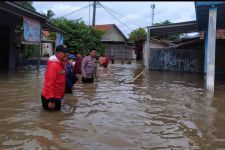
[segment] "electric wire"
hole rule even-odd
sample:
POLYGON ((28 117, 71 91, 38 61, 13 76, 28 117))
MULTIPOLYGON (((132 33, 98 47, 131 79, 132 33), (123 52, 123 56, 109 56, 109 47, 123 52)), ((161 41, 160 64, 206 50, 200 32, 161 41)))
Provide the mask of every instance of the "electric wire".
POLYGON ((110 15, 122 24, 126 27, 133 31, 134 29, 131 28, 122 22, 116 17, 108 10, 101 4, 100 4, 110 15))
MULTIPOLYGON (((145 26, 141 26, 133 23, 129 23, 132 25, 138 27, 145 28, 145 26)), ((102 3, 101 5, 103 6, 102 3)), ((106 8, 105 5, 104 7, 106 8)), ((122 16, 121 14, 120 16, 122 16)), ((123 17, 125 17, 124 15, 123 17)), ((109 9, 108 8, 108 10, 109 10, 109 9)), ((111 11, 112 13, 112 10, 111 11)), ((115 13, 115 12, 114 11, 114 13, 115 13)))
POLYGON ((61 17, 65 17, 79 11, 90 6, 91 5, 93 5, 93 3, 90 4, 79 9, 69 13, 61 17))
MULTIPOLYGON (((105 8, 109 8, 107 9, 112 11, 110 12, 113 12, 121 16, 122 17, 127 17, 125 16, 120 14, 119 12, 112 9, 104 5, 105 8)), ((138 18, 136 19, 144 23, 149 24, 151 23, 149 22, 148 22, 140 18, 138 18)))
MULTIPOLYGON (((79 13, 72 17, 74 18, 85 12, 87 9, 82 9, 84 10, 80 11, 80 13, 79 13)), ((83 18, 83 17, 82 16, 82 18, 83 18)), ((76 18, 76 20, 77 20, 77 19, 76 18)))

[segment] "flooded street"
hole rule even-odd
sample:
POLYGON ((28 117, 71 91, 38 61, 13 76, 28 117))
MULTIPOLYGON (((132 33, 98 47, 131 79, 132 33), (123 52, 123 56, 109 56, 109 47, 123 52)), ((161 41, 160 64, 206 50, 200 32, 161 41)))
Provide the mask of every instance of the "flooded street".
POLYGON ((49 112, 42 109, 40 97, 43 84, 45 65, 38 69, 34 66, 27 66, 19 69, 15 72, 0 72, 0 130, 0 145, 1 149, 13 150, 18 149, 47 149, 92 150, 132 150, 185 149, 196 149, 211 150, 225 149, 225 81, 220 78, 216 79, 215 95, 214 98, 206 98, 204 90, 204 79, 202 74, 188 74, 173 72, 151 71, 142 75, 132 84, 125 84, 136 76, 144 69, 140 63, 134 63, 130 65, 110 64, 108 69, 98 67, 99 80, 92 84, 77 84, 73 95, 67 93, 64 98, 65 102, 61 112, 49 112), (118 82, 125 79, 124 83, 118 82))

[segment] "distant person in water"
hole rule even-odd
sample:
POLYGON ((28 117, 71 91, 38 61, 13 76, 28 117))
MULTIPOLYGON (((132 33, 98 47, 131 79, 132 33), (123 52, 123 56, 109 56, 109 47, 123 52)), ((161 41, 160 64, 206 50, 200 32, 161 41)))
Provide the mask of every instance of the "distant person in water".
POLYGON ((68 57, 68 51, 65 45, 60 45, 56 47, 56 54, 50 57, 48 61, 46 70, 44 84, 41 96, 42 101, 42 105, 44 109, 51 111, 57 111, 61 110, 61 101, 64 96, 65 92, 66 80, 66 64, 68 57))
POLYGON ((102 55, 101 55, 100 59, 99 57, 100 66, 102 66, 106 68, 107 68, 107 67, 109 63, 109 58, 104 54, 102 55))
POLYGON ((103 53, 99 58, 99 62, 100 66, 103 66, 104 58, 103 53))
POLYGON ((72 93, 73 88, 73 84, 74 85, 76 81, 76 77, 73 64, 74 64, 75 60, 75 56, 72 54, 71 53, 68 57, 68 62, 66 68, 66 93, 72 93))
POLYGON ((74 68, 76 75, 77 81, 81 82, 82 80, 82 74, 81 67, 83 58, 82 57, 81 53, 77 53, 76 60, 76 62, 74 68))
POLYGON ((94 77, 98 78, 97 77, 97 72, 96 57, 96 50, 94 49, 90 49, 89 51, 89 55, 84 57, 82 61, 81 69, 82 71, 82 82, 85 83, 93 83, 94 81, 94 77))

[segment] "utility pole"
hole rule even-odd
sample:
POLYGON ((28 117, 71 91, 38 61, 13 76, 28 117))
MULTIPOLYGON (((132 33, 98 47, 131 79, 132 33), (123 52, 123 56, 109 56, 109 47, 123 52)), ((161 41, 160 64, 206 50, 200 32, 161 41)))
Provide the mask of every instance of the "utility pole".
POLYGON ((96 12, 96 1, 94 1, 93 8, 93 15, 92 26, 95 26, 95 22, 96 12))
POLYGON ((155 4, 151 4, 152 14, 152 27, 154 24, 154 14, 155 4))

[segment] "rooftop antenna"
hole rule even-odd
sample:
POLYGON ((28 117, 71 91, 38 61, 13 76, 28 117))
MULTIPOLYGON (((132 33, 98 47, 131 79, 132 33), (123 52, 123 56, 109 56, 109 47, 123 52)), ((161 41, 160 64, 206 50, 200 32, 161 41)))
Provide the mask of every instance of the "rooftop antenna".
POLYGON ((152 27, 154 24, 154 14, 155 4, 151 4, 152 14, 152 27))

